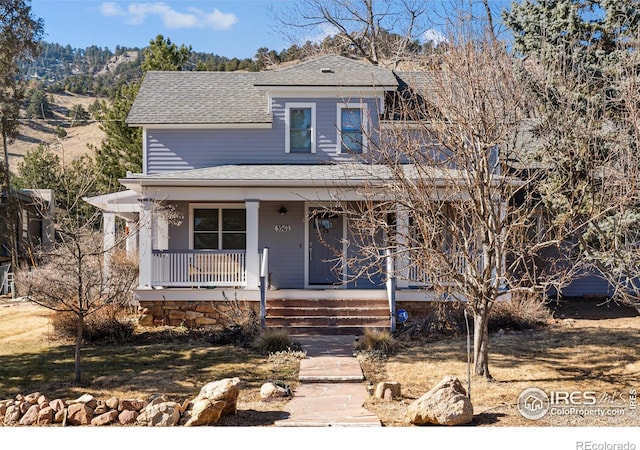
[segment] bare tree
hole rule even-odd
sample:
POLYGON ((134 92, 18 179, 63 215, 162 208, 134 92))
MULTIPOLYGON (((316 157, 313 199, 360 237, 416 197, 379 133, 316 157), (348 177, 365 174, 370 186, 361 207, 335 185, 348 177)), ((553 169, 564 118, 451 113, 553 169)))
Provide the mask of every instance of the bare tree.
POLYGON ((408 54, 412 45, 424 31, 424 17, 427 11, 428 2, 413 0, 360 0, 356 1, 346 0, 302 0, 273 13, 274 22, 278 24, 278 32, 290 34, 286 36, 294 43, 298 40, 294 35, 296 31, 306 32, 306 41, 313 32, 319 35, 331 34, 345 41, 346 47, 351 48, 351 52, 365 58, 373 64, 378 65, 384 60, 396 63, 408 54))
POLYGON ((81 350, 85 320, 89 316, 108 306, 117 305, 128 305, 132 299, 132 290, 137 279, 137 263, 123 256, 116 256, 121 243, 116 239, 114 244, 106 247, 101 233, 99 232, 100 216, 98 212, 87 213, 87 205, 81 206, 82 193, 89 192, 95 181, 90 171, 85 171, 82 176, 79 172, 72 182, 75 193, 74 197, 66 190, 69 195, 62 207, 56 208, 52 214, 49 208, 40 207, 42 216, 52 219, 55 227, 56 239, 53 246, 37 251, 36 260, 38 265, 18 272, 16 276, 16 282, 22 294, 28 297, 32 302, 57 312, 70 313, 76 316, 77 332, 75 338, 75 384, 81 383, 81 350), (110 261, 109 270, 105 270, 104 263, 110 261), (113 257, 105 258, 105 255, 114 253, 113 257))
POLYGON ((362 171, 369 183, 360 192, 367 200, 360 202, 340 202, 332 207, 349 217, 352 236, 346 262, 354 277, 382 273, 422 286, 446 298, 465 301, 474 318, 474 370, 476 375, 490 378, 488 320, 492 307, 499 299, 523 293, 541 294, 545 289, 550 261, 545 253, 558 248, 560 240, 539 226, 543 204, 536 194, 539 179, 537 172, 528 170, 523 133, 528 104, 515 74, 515 63, 505 46, 490 33, 479 34, 468 30, 449 37, 446 50, 416 74, 399 74, 407 83, 407 88, 389 102, 388 121, 380 130, 380 138, 371 135, 365 161, 354 170, 362 171), (395 260, 395 267, 389 271, 388 258, 395 260))

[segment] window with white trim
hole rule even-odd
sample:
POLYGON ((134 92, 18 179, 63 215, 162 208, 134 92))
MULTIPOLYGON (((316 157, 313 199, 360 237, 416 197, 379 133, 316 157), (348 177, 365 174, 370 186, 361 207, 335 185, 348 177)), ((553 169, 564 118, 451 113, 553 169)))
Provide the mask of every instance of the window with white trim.
POLYGON ((194 208, 192 213, 193 237, 193 249, 246 249, 246 210, 237 208, 194 208))
POLYGON ((366 128, 367 108, 367 104, 338 104, 338 143, 340 147, 339 151, 342 153, 365 153, 367 146, 366 128))
POLYGON ((286 126, 285 149, 286 153, 315 153, 315 136, 316 124, 315 103, 287 103, 285 107, 285 120, 286 126))

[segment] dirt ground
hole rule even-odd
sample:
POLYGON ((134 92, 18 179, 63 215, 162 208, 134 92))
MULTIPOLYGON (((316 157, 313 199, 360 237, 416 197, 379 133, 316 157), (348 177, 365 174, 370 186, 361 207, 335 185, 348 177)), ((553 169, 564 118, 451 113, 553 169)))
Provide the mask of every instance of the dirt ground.
MULTIPOLYGON (((489 365, 494 380, 489 381, 472 377, 470 385, 474 414, 473 427, 526 427, 639 426, 640 418, 632 393, 640 389, 640 317, 635 310, 613 304, 603 305, 597 300, 578 299, 551 305, 553 317, 547 326, 538 330, 497 333, 491 336, 489 365), (517 410, 518 396, 528 388, 538 388, 548 393, 557 392, 577 393, 578 401, 593 395, 604 412, 594 416, 589 408, 577 408, 575 412, 550 414, 538 420, 525 419, 517 410)), ((401 350, 389 357, 364 361, 363 366, 367 382, 396 381, 402 384, 402 398, 394 401, 384 401, 370 398, 364 406, 378 415, 385 427, 411 427, 406 418, 406 411, 409 404, 429 390, 446 375, 456 376, 468 387, 466 339, 462 337, 428 342, 405 344, 401 350)), ((27 302, 0 300, 0 357, 8 353, 32 353, 57 345, 52 339, 48 316, 50 312, 27 302)), ((284 405, 265 404, 252 396, 238 402, 239 414, 229 421, 228 426, 257 426, 250 421, 261 408, 271 411, 284 405)))

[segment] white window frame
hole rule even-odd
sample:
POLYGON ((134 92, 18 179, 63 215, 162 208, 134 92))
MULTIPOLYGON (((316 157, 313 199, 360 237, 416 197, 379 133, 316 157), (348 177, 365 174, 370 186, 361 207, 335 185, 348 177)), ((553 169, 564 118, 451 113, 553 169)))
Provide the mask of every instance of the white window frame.
POLYGON ((337 108, 337 153, 343 153, 342 132, 342 109, 361 109, 361 120, 362 142, 362 154, 367 153, 368 145, 368 105, 365 103, 338 103, 337 108))
MULTIPOLYGON (((285 105, 285 153, 291 153, 290 133, 291 129, 290 113, 291 109, 311 109, 311 145, 310 154, 316 154, 316 104, 311 102, 287 102, 285 105)), ((298 153, 302 155, 306 153, 298 153)))
MULTIPOLYGON (((194 209, 216 209, 220 211, 224 209, 241 209, 246 210, 245 205, 236 203, 231 204, 219 203, 189 203, 189 249, 194 251, 194 209)), ((226 250, 222 248, 222 215, 219 211, 218 219, 219 231, 218 242, 219 250, 226 250)), ((247 234, 247 230, 245 229, 245 234, 247 234)), ((246 223, 245 228, 247 228, 246 223)))

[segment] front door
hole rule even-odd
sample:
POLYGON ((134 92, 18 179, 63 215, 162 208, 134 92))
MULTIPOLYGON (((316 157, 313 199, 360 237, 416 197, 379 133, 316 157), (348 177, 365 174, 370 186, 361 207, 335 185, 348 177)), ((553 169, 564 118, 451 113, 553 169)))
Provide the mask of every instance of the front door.
POLYGON ((333 285, 342 283, 343 229, 343 219, 341 215, 317 211, 310 211, 309 230, 309 247, 308 251, 309 265, 309 285, 333 285))

